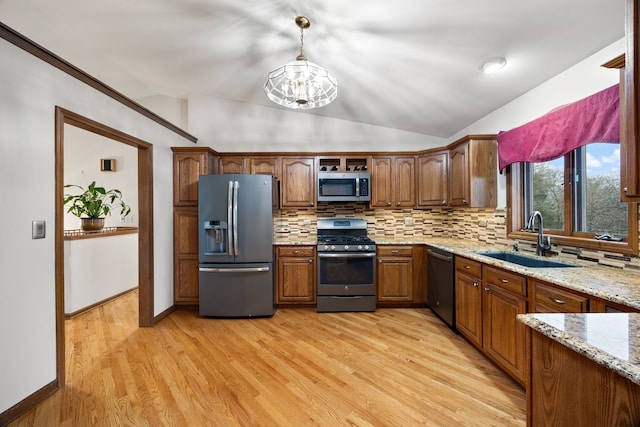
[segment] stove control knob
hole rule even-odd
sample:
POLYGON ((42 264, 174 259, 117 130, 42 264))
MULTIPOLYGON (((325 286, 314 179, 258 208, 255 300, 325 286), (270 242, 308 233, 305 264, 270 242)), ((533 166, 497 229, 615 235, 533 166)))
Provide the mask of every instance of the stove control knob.
POLYGON ((365 245, 364 248, 365 250, 369 250, 369 246, 367 245, 365 245))
POLYGON ((330 250, 335 250, 335 246, 332 245, 330 248, 330 250))
POLYGON ((330 248, 329 247, 328 245, 324 245, 323 250, 326 251, 330 248))
POLYGON ((348 251, 349 250, 349 246, 347 245, 345 245, 344 248, 345 251, 348 251))
POLYGON ((358 250, 362 251, 363 250, 363 246, 361 245, 359 245, 358 248, 358 250))

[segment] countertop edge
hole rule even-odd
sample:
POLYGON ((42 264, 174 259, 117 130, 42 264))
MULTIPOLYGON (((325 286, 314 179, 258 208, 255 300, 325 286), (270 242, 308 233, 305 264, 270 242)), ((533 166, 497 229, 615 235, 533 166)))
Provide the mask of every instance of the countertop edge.
MULTIPOLYGON (((540 333, 574 351, 599 364, 613 371, 636 384, 640 385, 640 366, 621 359, 578 338, 564 331, 558 329, 552 325, 542 320, 535 317, 535 314, 518 314, 517 319, 533 330, 540 333)), ((583 316, 592 316, 594 315, 607 316, 607 313, 584 313, 583 316)), ((631 315, 640 316, 640 314, 629 314, 631 315)))

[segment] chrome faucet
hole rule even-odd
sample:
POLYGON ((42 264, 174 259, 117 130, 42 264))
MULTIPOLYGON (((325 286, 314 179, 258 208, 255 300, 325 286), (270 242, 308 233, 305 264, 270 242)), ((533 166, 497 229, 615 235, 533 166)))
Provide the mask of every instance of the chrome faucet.
POLYGON ((530 216, 527 225, 526 230, 530 231, 535 232, 535 221, 538 217, 538 238, 536 248, 536 255, 544 255, 545 252, 551 249, 551 236, 545 236, 543 230, 543 218, 541 212, 537 211, 533 211, 530 216))

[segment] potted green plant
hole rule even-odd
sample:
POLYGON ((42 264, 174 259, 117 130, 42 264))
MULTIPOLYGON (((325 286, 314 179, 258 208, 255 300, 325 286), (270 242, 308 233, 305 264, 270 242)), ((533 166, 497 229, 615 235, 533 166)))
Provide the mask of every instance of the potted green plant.
POLYGON ((65 185, 64 188, 76 188, 82 191, 78 194, 64 194, 64 205, 68 207, 67 212, 72 214, 81 219, 81 228, 85 231, 94 231, 101 230, 104 226, 104 217, 111 214, 111 210, 115 207, 120 207, 120 213, 123 219, 130 214, 131 208, 122 200, 122 192, 117 189, 106 190, 104 187, 97 186, 94 180, 86 189, 81 186, 73 184, 65 185))

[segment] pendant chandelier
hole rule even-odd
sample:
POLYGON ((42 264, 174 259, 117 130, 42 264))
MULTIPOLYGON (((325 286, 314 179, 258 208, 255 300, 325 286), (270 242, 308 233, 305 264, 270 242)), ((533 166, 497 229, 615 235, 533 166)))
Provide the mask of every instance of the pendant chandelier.
POLYGON ((303 31, 311 26, 308 18, 304 16, 299 16, 294 19, 296 24, 300 29, 300 53, 295 60, 281 66, 270 72, 264 86, 265 95, 275 103, 291 109, 309 109, 321 107, 327 105, 336 99, 338 83, 336 79, 324 68, 307 60, 303 53, 303 31))

